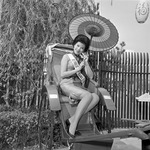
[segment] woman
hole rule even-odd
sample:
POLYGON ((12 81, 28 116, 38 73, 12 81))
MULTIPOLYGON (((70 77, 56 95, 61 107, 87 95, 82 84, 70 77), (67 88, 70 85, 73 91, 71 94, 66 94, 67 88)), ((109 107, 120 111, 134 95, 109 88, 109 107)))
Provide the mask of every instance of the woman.
POLYGON ((68 133, 73 139, 75 136, 75 132, 79 121, 83 114, 87 113, 89 111, 98 103, 99 99, 98 95, 94 93, 90 93, 86 88, 87 88, 89 79, 92 78, 93 78, 93 73, 89 65, 88 61, 88 57, 87 52, 89 48, 90 44, 90 42, 89 38, 84 35, 79 35, 74 39, 73 44, 73 53, 71 54, 65 54, 62 59, 61 62, 61 79, 60 86, 64 94, 74 99, 76 99, 80 100, 80 101, 76 109, 76 111, 74 115, 72 116, 67 120, 66 119, 66 124, 68 127, 68 133), (73 60, 76 60, 78 63, 78 65, 73 63, 73 60), (83 75, 81 79, 79 75, 77 74, 79 73, 83 75), (84 53, 84 57, 83 55, 84 53))

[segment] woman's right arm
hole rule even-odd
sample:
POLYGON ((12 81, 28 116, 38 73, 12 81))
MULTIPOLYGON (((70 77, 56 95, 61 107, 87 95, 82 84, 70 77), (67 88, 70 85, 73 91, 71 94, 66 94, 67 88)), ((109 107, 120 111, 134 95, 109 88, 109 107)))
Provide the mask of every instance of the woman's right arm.
POLYGON ((68 64, 69 58, 67 54, 65 54, 62 59, 61 62, 61 78, 64 78, 69 77, 73 75, 79 71, 80 69, 81 71, 81 67, 79 67, 75 69, 67 71, 68 64))

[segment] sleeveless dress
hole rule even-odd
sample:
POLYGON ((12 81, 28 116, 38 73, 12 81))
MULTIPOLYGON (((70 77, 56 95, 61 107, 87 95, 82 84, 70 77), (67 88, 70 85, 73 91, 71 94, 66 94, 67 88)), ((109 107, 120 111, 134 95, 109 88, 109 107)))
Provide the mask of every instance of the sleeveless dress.
MULTIPOLYGON (((60 83, 60 87, 62 91, 63 94, 72 98, 75 99, 79 100, 80 98, 80 96, 82 93, 87 91, 82 85, 80 80, 75 73, 73 76, 67 78, 61 79, 60 83)), ((70 59, 69 58, 68 56, 67 71, 72 70, 74 70, 74 67, 70 59)))

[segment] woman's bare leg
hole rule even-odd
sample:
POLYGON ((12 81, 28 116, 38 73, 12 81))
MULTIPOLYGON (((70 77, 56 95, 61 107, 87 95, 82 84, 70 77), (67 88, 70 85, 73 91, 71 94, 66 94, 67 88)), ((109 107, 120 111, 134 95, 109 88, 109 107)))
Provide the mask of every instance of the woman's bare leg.
MULTIPOLYGON (((88 112, 93 108, 94 108, 99 101, 99 98, 97 94, 93 93, 92 94, 92 101, 91 102, 84 113, 84 114, 88 112)), ((72 122, 73 122, 74 118, 74 114, 70 119, 69 117, 69 121, 72 122)))
POLYGON ((74 119, 72 120, 70 120, 70 124, 71 122, 70 126, 69 131, 73 136, 74 134, 75 133, 78 122, 82 115, 84 114, 92 100, 92 94, 88 92, 87 92, 82 95, 80 96, 83 97, 79 103, 76 110, 75 114, 73 116, 74 119))
POLYGON ((87 95, 83 97, 83 98, 78 105, 75 113, 69 120, 71 124, 70 127, 69 132, 74 135, 76 128, 78 124, 79 120, 83 114, 84 114, 90 111, 99 101, 99 97, 94 93, 88 93, 90 94, 85 94, 87 95))
POLYGON ((75 99, 81 99, 78 105, 75 113, 69 120, 71 124, 70 125, 69 132, 74 135, 76 128, 81 117, 81 116, 93 108, 98 102, 99 98, 95 93, 91 93, 79 87, 77 87, 73 85, 73 86, 69 84, 66 84, 61 87, 66 93, 65 94, 69 96, 70 96, 71 93, 71 97, 75 99))
POLYGON ((97 94, 93 93, 92 92, 92 97, 93 97, 91 102, 85 112, 85 113, 89 112, 92 108, 94 108, 99 101, 99 98, 97 94))

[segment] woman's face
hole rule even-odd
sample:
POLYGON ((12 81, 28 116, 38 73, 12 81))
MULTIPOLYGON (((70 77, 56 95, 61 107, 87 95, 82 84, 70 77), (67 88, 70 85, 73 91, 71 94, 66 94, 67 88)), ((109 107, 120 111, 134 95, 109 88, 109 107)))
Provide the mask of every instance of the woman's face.
POLYGON ((74 46, 74 53, 78 55, 79 55, 84 52, 85 46, 86 45, 80 42, 77 42, 74 46))

